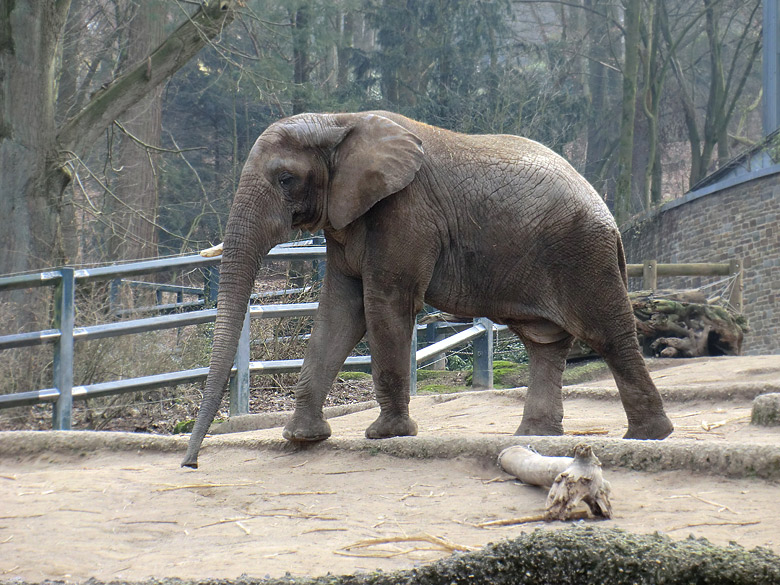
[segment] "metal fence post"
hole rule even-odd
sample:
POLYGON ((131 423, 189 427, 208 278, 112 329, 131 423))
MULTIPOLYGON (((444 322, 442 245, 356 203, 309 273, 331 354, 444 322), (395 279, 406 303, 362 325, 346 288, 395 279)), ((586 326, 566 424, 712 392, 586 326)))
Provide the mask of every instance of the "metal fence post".
POLYGON ((492 321, 486 318, 473 319, 475 325, 482 324, 485 328, 485 333, 473 341, 473 363, 472 386, 475 389, 493 389, 493 325, 492 321))
POLYGON ((121 279, 115 278, 110 281, 109 296, 109 301, 110 311, 112 315, 118 312, 120 308, 119 303, 119 287, 121 283, 121 279))
POLYGON ((413 322, 411 342, 410 361, 410 395, 415 396, 417 393, 417 357, 416 357, 418 345, 417 323, 415 315, 413 322))
POLYGON ((248 304, 240 336, 235 360, 236 374, 231 377, 229 384, 229 412, 231 416, 249 414, 250 390, 250 374, 249 370, 250 354, 250 312, 248 304))
POLYGON ((220 278, 218 266, 209 266, 203 269, 204 283, 204 306, 208 308, 216 306, 218 294, 220 278))
MULTIPOLYGON (((428 324, 426 328, 426 341, 428 344, 432 344, 442 339, 447 336, 440 333, 440 322, 436 321, 428 324)), ((426 367, 432 370, 446 370, 446 355, 444 352, 433 357, 430 363, 426 367)))
MULTIPOLYGON (((324 259, 315 258, 312 262, 314 275, 314 280, 321 282, 324 280, 326 268, 326 260, 324 259)), ((326 244, 325 236, 321 235, 315 235, 312 239, 313 246, 322 246, 326 244)))
POLYGON ((74 268, 60 268, 61 278, 55 292, 54 323, 53 327, 59 330, 60 335, 54 347, 53 376, 53 385, 60 392, 53 410, 52 427, 56 430, 69 430, 73 427, 71 423, 72 413, 72 400, 74 349, 73 331, 75 314, 74 293, 74 268))

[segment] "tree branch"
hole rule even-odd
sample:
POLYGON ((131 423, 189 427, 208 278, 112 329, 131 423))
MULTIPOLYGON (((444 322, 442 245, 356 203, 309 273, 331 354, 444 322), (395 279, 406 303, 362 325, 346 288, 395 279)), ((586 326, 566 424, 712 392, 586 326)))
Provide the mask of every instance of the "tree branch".
POLYGON ((188 62, 208 41, 218 35, 234 16, 232 8, 233 0, 211 0, 204 4, 157 48, 149 57, 96 93, 85 107, 73 118, 64 124, 57 137, 61 150, 80 152, 97 140, 100 135, 113 121, 188 62))

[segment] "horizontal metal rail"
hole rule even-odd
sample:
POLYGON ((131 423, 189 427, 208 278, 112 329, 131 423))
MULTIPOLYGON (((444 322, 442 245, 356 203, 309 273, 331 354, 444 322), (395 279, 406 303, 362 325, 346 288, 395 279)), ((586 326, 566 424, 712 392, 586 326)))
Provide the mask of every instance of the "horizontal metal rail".
POLYGON ((61 336, 59 329, 51 329, 49 330, 35 331, 31 332, 4 336, 0 337, 0 350, 4 350, 9 349, 47 344, 56 342, 61 336))
MULTIPOLYGON (((73 328, 73 341, 83 341, 120 336, 201 324, 215 321, 217 312, 216 308, 199 311, 103 324, 92 326, 73 328)), ((318 304, 313 302, 273 305, 251 306, 250 311, 252 318, 282 318, 298 316, 312 316, 316 314, 318 304)), ((60 339, 60 333, 57 329, 0 337, 0 350, 53 343, 60 339)))
MULTIPOLYGON (((83 400, 131 392, 146 391, 164 387, 171 387, 181 384, 204 381, 208 374, 208 366, 193 369, 79 386, 72 387, 72 399, 83 400)), ((47 389, 4 395, 0 395, 0 408, 8 408, 55 402, 61 394, 55 387, 47 389)), ((258 375, 273 375, 299 372, 303 363, 302 359, 283 360, 249 361, 250 373, 258 375)), ((345 361, 342 371, 360 370, 371 366, 371 356, 352 356, 345 361)), ((231 373, 236 374, 235 366, 231 373)))
MULTIPOLYGON (((117 264, 92 268, 74 270, 74 277, 77 283, 95 280, 108 280, 146 274, 150 274, 185 268, 193 268, 219 265, 221 257, 206 258, 196 254, 191 255, 117 264)), ((57 269, 46 272, 0 277, 0 291, 56 285, 61 277, 61 272, 57 269)), ((326 254, 326 246, 289 246, 279 245, 270 250, 265 259, 273 261, 294 260, 318 258, 324 258, 326 254)))
POLYGON ((202 296, 205 293, 203 288, 164 284, 142 281, 137 281, 122 279, 119 283, 136 288, 146 288, 161 292, 202 296))
POLYGON ((418 351, 417 350, 416 360, 418 364, 422 364, 430 360, 436 356, 449 350, 465 344, 474 339, 484 334, 487 328, 482 324, 475 324, 467 329, 428 346, 418 351))
MULTIPOLYGON (((168 314, 201 310, 206 306, 206 301, 202 298, 198 300, 192 301, 159 304, 151 306, 113 311, 113 315, 121 317, 146 313, 168 314)), ((301 288, 290 288, 251 294, 250 301, 256 301, 262 299, 275 298, 310 293, 313 289, 312 285, 301 288)), ((142 283, 151 289, 178 293, 175 286, 161 284, 159 289, 152 283, 142 283)), ((195 294, 204 297, 204 289, 190 287, 183 287, 188 289, 182 294, 195 294)), ((132 282, 122 282, 129 285, 135 286, 132 282)))

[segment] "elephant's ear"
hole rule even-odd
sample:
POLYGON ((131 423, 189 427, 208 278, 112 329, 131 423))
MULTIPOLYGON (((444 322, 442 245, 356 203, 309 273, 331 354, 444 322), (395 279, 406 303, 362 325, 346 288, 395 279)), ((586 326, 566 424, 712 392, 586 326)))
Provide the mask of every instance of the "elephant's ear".
POLYGON ((333 171, 328 201, 328 218, 334 229, 341 229, 365 213, 380 200, 403 189, 413 180, 423 161, 422 142, 418 137, 398 124, 383 116, 365 113, 336 115, 336 119, 348 129, 340 143, 336 146, 333 171))

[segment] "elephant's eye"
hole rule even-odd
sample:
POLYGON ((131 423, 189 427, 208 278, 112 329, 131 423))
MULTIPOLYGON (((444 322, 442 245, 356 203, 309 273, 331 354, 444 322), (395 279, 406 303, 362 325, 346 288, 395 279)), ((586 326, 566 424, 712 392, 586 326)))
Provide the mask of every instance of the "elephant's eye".
POLYGON ((279 174, 278 179, 279 184, 284 190, 289 191, 292 187, 295 181, 295 177, 290 173, 285 171, 279 174))

